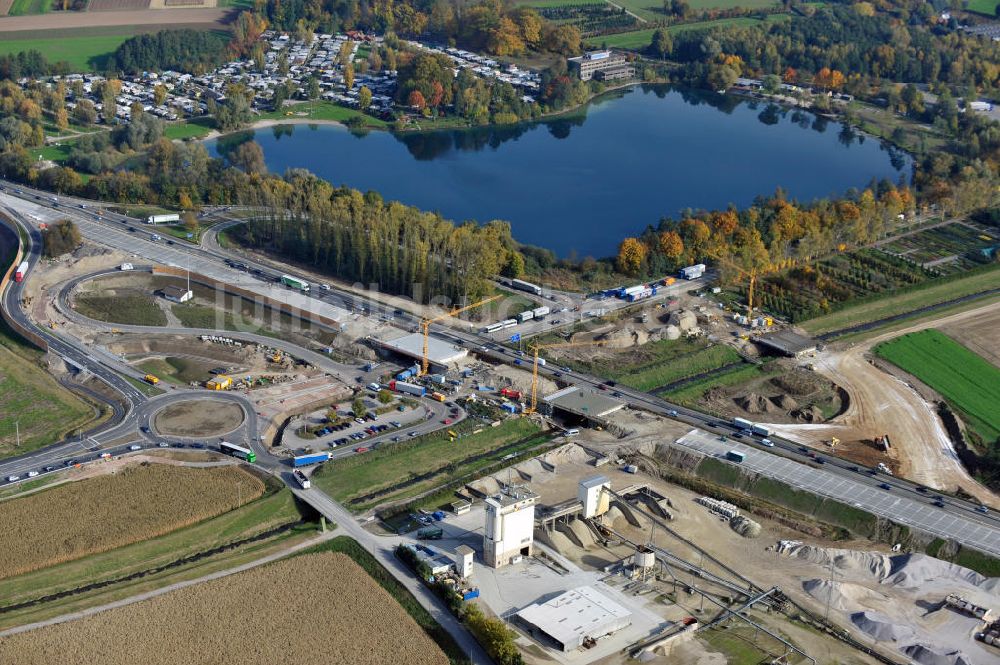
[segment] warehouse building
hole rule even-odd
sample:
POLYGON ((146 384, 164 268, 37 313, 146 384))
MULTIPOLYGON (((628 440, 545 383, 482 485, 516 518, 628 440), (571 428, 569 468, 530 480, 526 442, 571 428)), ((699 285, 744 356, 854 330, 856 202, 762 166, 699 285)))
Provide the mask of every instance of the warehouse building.
POLYGON ((531 605, 518 612, 516 616, 536 639, 545 638, 554 642, 554 646, 564 652, 577 649, 592 641, 631 626, 631 612, 591 587, 583 586, 566 592, 544 603, 531 605))

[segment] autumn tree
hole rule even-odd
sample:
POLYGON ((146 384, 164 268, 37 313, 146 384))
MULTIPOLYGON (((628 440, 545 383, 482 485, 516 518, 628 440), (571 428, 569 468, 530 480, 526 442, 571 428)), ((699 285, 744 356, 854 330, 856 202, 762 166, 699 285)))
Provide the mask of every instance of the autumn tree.
POLYGON ((672 230, 660 233, 658 240, 658 249, 667 258, 675 261, 683 255, 684 251, 684 246, 683 241, 679 234, 672 230))
POLYGON ((418 90, 412 90, 407 98, 407 102, 409 106, 418 110, 423 110, 426 106, 426 102, 422 93, 418 90))
POLYGON ((638 239, 633 237, 628 237, 621 242, 617 258, 617 266, 620 271, 625 274, 635 276, 639 274, 642 268, 647 252, 646 246, 638 239))
POLYGON ((358 101, 359 107, 362 111, 366 111, 370 108, 372 100, 372 91, 366 86, 361 86, 358 93, 358 101))

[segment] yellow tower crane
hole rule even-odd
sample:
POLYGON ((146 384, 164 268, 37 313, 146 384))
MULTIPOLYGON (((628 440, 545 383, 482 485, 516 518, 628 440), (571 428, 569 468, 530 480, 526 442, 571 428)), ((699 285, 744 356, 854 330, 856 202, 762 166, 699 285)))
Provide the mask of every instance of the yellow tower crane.
POLYGON ((463 307, 454 309, 444 314, 430 319, 425 318, 421 321, 421 325, 423 333, 423 347, 421 371, 420 376, 427 375, 429 368, 429 360, 428 356, 429 352, 429 326, 438 321, 453 317, 461 313, 481 306, 489 303, 502 297, 502 295, 497 295, 463 307))
POLYGON ((754 301, 754 292, 756 284, 758 278, 792 267, 797 264, 794 259, 787 259, 760 267, 755 266, 747 270, 729 261, 719 259, 729 267, 737 271, 740 277, 746 277, 748 281, 747 318, 753 317, 754 301))
POLYGON ((530 407, 524 412, 528 414, 536 412, 537 402, 538 365, 539 357, 539 351, 543 349, 575 347, 584 346, 604 346, 607 342, 603 340, 590 340, 592 341, 556 343, 533 346, 534 358, 531 388, 531 396, 530 407))

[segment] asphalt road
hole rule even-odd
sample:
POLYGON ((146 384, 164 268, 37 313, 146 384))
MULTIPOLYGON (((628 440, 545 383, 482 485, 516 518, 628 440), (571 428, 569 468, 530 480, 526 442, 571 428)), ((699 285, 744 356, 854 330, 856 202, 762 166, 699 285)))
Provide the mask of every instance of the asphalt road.
MULTIPOLYGON (((127 227, 136 225, 106 214, 99 220, 92 208, 79 208, 77 202, 58 202, 57 216, 65 216, 68 211, 76 218, 89 215, 81 225, 84 234, 95 240, 151 260, 191 266, 192 270, 209 274, 219 279, 240 279, 240 286, 259 293, 275 288, 266 282, 274 273, 273 269, 239 257, 229 256, 222 248, 208 250, 181 243, 170 246, 144 238, 141 231, 130 232, 127 227), (250 272, 232 269, 225 264, 225 260, 241 262, 250 272)), ((832 455, 824 455, 825 464, 817 464, 807 449, 794 441, 777 437, 769 437, 776 445, 772 448, 762 447, 757 439, 747 439, 748 443, 761 452, 782 457, 807 467, 818 466, 817 472, 825 478, 831 475, 850 479, 862 487, 878 490, 884 482, 899 496, 906 496, 916 501, 927 501, 915 483, 887 476, 871 476, 848 461, 832 455)), ((313 302, 300 305, 336 319, 339 310, 364 311, 373 316, 396 317, 396 325, 416 325, 419 321, 411 315, 333 288, 329 291, 314 291, 307 295, 280 288, 287 296, 313 302)), ((644 409, 719 435, 734 435, 735 428, 710 416, 625 387, 611 388, 632 408, 644 409)), ((516 355, 478 334, 435 324, 431 329, 433 333, 477 351, 482 356, 498 363, 514 364, 516 355)), ((977 505, 957 498, 943 497, 943 507, 934 508, 961 520, 958 525, 1000 531, 998 516, 976 512, 977 505)), ((606 384, 602 378, 574 372, 566 372, 549 365, 539 368, 539 372, 562 383, 597 389, 606 384)), ((913 516, 896 505, 866 505, 866 508, 883 517, 904 523, 913 516)), ((29 214, 53 216, 53 210, 46 210, 53 202, 38 198, 29 214)), ((931 527, 933 534, 949 538, 949 533, 931 527)), ((959 542, 976 547, 971 540, 960 538, 959 542)), ((24 191, 29 201, 37 195, 24 191)))

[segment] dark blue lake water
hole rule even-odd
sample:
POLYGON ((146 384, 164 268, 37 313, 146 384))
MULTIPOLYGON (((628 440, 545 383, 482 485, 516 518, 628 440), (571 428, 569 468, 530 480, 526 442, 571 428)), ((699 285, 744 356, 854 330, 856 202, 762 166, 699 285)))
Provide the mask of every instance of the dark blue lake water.
POLYGON ((518 241, 551 249, 561 256, 606 256, 615 253, 619 240, 684 209, 721 209, 731 203, 741 207, 780 188, 799 201, 838 195, 876 179, 910 180, 910 158, 844 126, 807 113, 710 93, 646 86, 607 96, 589 106, 582 117, 511 127, 396 135, 378 130, 359 136, 340 126, 286 125, 233 135, 208 145, 213 155, 252 136, 263 148, 269 169, 278 173, 292 167, 303 167, 334 183, 380 192, 384 197, 434 211, 452 220, 508 220, 518 241))

